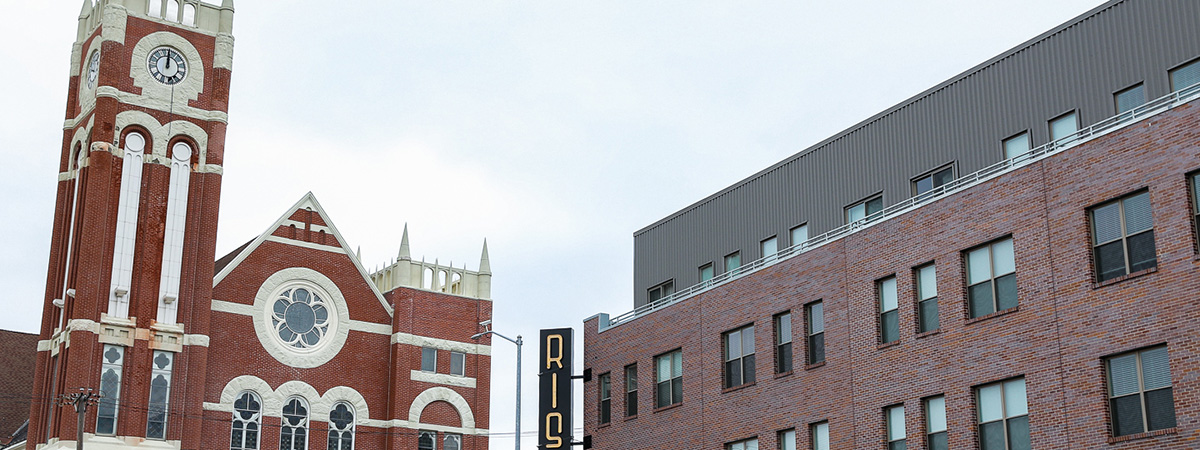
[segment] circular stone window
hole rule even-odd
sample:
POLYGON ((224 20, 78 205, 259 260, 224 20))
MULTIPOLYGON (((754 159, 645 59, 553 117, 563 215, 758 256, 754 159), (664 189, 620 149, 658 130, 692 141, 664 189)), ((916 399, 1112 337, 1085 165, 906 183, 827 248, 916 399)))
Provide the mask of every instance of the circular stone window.
POLYGON ((277 336, 288 346, 304 350, 313 348, 318 346, 330 327, 330 313, 328 305, 321 295, 304 286, 292 286, 285 289, 274 298, 272 309, 272 324, 277 336))
POLYGON ((343 348, 349 329, 349 318, 345 300, 337 285, 321 273, 307 268, 287 268, 269 276, 260 287, 255 298, 255 309, 260 312, 255 321, 255 331, 265 350, 282 363, 295 368, 310 368, 317 367, 331 360, 343 348))

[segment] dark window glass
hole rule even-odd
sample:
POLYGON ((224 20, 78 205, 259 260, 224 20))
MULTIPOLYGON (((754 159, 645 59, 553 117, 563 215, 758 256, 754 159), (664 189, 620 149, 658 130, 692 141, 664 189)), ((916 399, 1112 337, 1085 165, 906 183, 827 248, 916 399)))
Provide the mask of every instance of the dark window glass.
POLYGON ((1108 372, 1110 405, 1113 424, 1114 436, 1120 436, 1176 427, 1171 379, 1167 347, 1156 347, 1150 349, 1123 354, 1107 359, 1106 364, 1108 372))
POLYGON ((451 352, 451 363, 450 372, 452 375, 465 376, 465 354, 457 352, 451 352))
POLYGON ((726 333, 723 338, 725 358, 725 389, 755 382, 755 361, 754 338, 754 328, 752 325, 726 333))
POLYGON ((674 289, 673 280, 671 280, 660 284, 648 290, 648 302, 653 302, 669 296, 674 293, 674 289))
POLYGON ((1030 450, 1030 443, 1025 380, 1021 378, 987 385, 976 389, 979 425, 979 437, 982 449, 991 450, 1030 450))
POLYGON ((953 172, 953 167, 946 167, 924 176, 920 177, 914 181, 914 195, 919 196, 948 183, 954 179, 953 172))
POLYGON ((1018 306, 1015 272, 1015 260, 1013 242, 1012 238, 1007 238, 966 252, 969 313, 971 317, 977 317, 1018 306))
POLYGON ((1097 281, 1101 282, 1139 271, 1155 267, 1156 263, 1152 214, 1148 192, 1142 192, 1095 207, 1091 212, 1094 253, 1097 281))
POLYGON ((823 314, 823 302, 816 302, 806 306, 808 344, 807 347, 807 363, 811 365, 823 362, 825 358, 823 329, 824 325, 823 314))
POLYGON ((882 197, 877 196, 850 206, 846 208, 846 216, 847 224, 865 219, 883 210, 882 197))
POLYGON ((936 268, 934 264, 929 264, 915 269, 915 284, 918 303, 918 332, 926 332, 939 329, 937 282, 936 277, 936 268))
POLYGON ((876 288, 878 300, 878 306, 880 313, 879 323, 880 335, 880 339, 882 343, 888 343, 893 342, 899 339, 898 299, 896 277, 889 277, 876 282, 876 288))
POLYGON ((598 381, 599 398, 598 401, 598 420, 600 424, 605 424, 610 422, 611 418, 611 375, 607 373, 599 376, 598 381))
POLYGON ((776 373, 785 373, 792 370, 792 340, 791 317, 791 313, 782 313, 774 317, 775 341, 775 347, 776 373))
POLYGON ((656 407, 663 407, 682 402, 682 353, 679 349, 660 356, 655 358, 656 380, 656 407))
POLYGON ((632 364, 625 367, 626 405, 626 417, 636 416, 638 413, 638 407, 637 394, 638 390, 637 379, 637 364, 632 364))

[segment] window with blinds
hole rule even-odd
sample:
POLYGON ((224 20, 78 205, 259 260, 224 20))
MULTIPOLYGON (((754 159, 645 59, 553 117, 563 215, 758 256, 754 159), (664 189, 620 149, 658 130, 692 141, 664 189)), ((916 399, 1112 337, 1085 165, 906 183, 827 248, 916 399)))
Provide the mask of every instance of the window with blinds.
POLYGON ((1110 405, 1114 436, 1122 436, 1175 427, 1176 421, 1173 403, 1173 395, 1167 347, 1163 346, 1119 355, 1107 360, 1110 405))
POLYGON ((1156 256, 1154 238, 1152 211, 1148 192, 1144 191, 1092 208, 1091 213, 1096 279, 1099 283, 1135 272, 1156 267, 1156 256))

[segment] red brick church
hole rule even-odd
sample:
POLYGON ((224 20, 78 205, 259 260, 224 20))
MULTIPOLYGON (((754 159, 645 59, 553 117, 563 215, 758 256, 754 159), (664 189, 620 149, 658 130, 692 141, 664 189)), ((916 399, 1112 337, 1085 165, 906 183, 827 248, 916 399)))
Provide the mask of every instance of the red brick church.
POLYGON ((218 260, 215 250, 234 45, 232 0, 219 5, 189 0, 84 0, 73 50, 54 221, 27 441, 16 449, 78 448, 77 414, 71 406, 56 406, 55 398, 88 389, 103 395, 81 420, 85 449, 391 449, 452 450, 487 449, 491 338, 471 339, 491 317, 491 275, 485 243, 477 271, 411 260, 406 228, 396 260, 381 270, 368 272, 312 193, 302 197, 250 241, 218 260))

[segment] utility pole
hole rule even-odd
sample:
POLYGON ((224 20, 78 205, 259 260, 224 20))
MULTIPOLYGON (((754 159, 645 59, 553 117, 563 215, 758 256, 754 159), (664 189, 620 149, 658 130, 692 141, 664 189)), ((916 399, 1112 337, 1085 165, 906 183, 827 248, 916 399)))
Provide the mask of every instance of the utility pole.
POLYGON ((102 398, 102 394, 93 393, 93 389, 80 387, 78 393, 64 394, 60 394, 57 400, 58 406, 64 406, 73 405, 77 414, 77 441, 76 450, 83 450, 84 426, 87 406, 96 404, 102 398))
POLYGON ((517 346, 516 371, 516 399, 515 404, 516 408, 515 431, 515 446, 516 450, 520 450, 521 440, 521 352, 523 340, 519 334, 515 340, 489 329, 492 320, 488 320, 480 323, 485 329, 485 331, 471 336, 471 340, 476 340, 483 336, 490 334, 500 337, 508 341, 513 343, 517 346))

